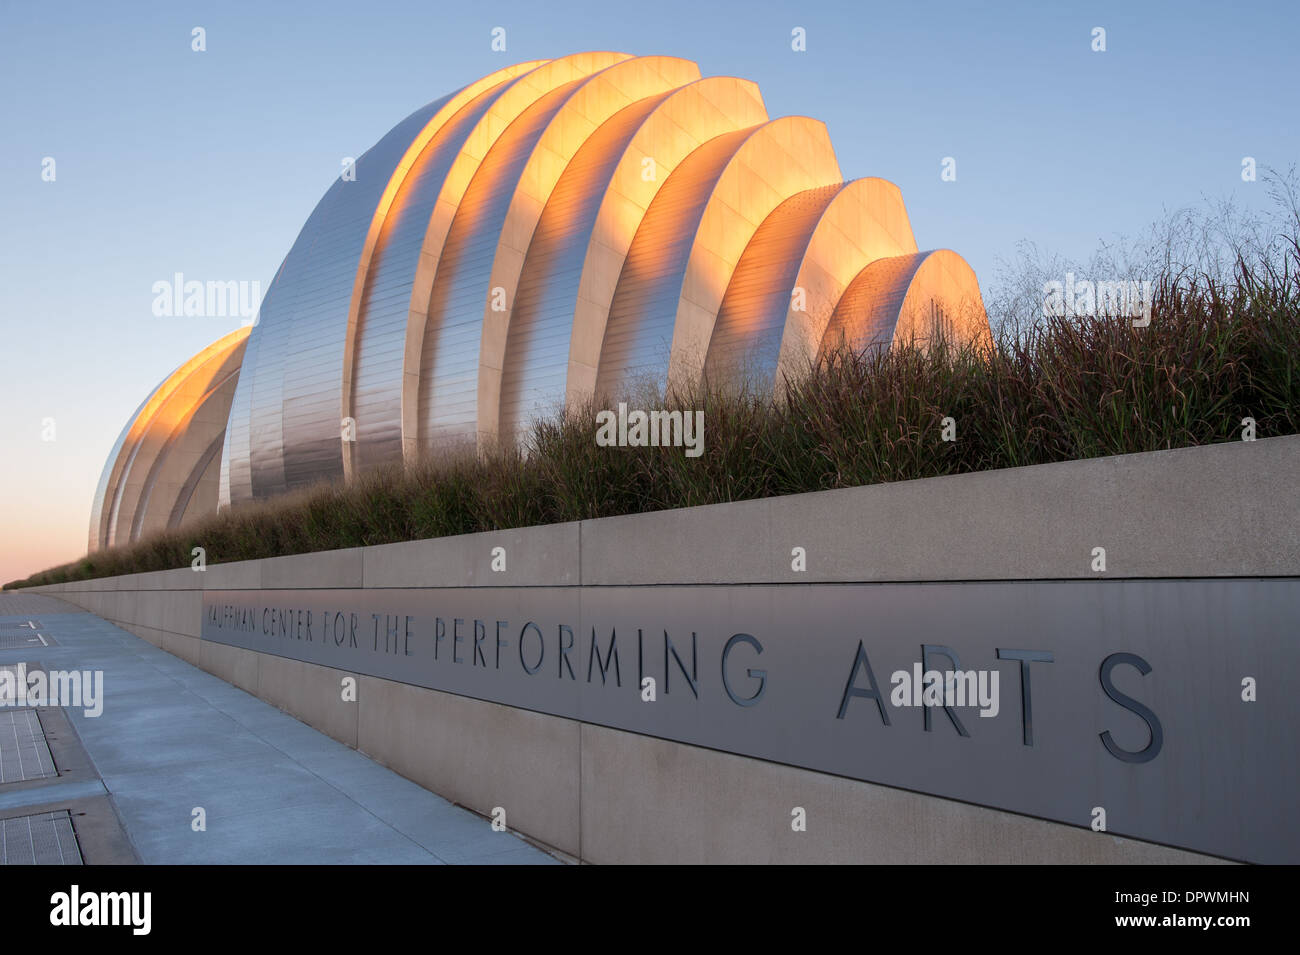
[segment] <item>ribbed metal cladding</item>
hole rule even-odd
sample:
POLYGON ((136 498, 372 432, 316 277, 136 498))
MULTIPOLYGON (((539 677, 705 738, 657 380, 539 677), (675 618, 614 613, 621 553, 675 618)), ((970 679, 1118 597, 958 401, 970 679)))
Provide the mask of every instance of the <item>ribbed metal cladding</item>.
POLYGON ((419 132, 448 100, 447 96, 412 113, 355 161, 355 180, 336 179, 307 222, 264 299, 237 393, 232 413, 248 415, 247 439, 236 429, 229 444, 229 501, 266 496, 323 479, 342 478, 341 408, 340 383, 350 302, 357 268, 375 210, 398 164, 419 132), (243 487, 238 459, 244 453, 249 457, 249 484, 243 487))
POLYGON ((874 344, 887 344, 891 341, 898 316, 912 279, 930 253, 924 252, 877 260, 864 268, 847 288, 839 301, 822 341, 822 352, 847 344, 855 348, 862 349, 874 344))
POLYGON ((409 115, 355 162, 355 178, 335 180, 312 212, 266 292, 257 323, 219 373, 197 371, 217 342, 156 388, 121 434, 99 480, 90 528, 91 549, 184 521, 211 510, 370 468, 510 440, 567 400, 615 399, 731 375, 738 367, 765 382, 800 371, 833 336, 890 342, 927 309, 965 339, 988 336, 976 277, 950 250, 917 257, 901 194, 883 179, 844 182, 824 125, 805 116, 769 118, 755 84, 729 77, 702 78, 691 61, 599 51, 507 66, 409 115), (356 443, 345 446, 340 433, 346 416, 354 418, 356 443), (790 292, 807 286, 808 308, 791 309, 790 292), (230 409, 224 420, 212 420, 217 405, 230 409))
POLYGON ((535 415, 553 413, 564 400, 573 320, 584 260, 600 206, 612 176, 628 144, 646 118, 672 91, 633 102, 602 124, 575 153, 554 188, 530 242, 511 315, 502 380, 500 435, 511 441, 529 426, 535 415))
POLYGON ((576 78, 539 98, 500 135, 476 172, 460 204, 443 248, 430 304, 422 354, 419 413, 422 454, 472 446, 477 440, 478 377, 483 315, 490 294, 489 283, 499 235, 522 172, 537 141, 566 98, 584 80, 576 78))
MULTIPOLYGON (((237 329, 210 345, 166 377, 138 409, 118 439, 106 465, 92 507, 91 534, 87 548, 92 551, 136 540, 143 533, 164 528, 176 499, 213 439, 223 436, 248 334, 247 329, 237 329)), ((210 506, 217 506, 214 484, 210 506)))
POLYGON ((698 226, 718 178, 737 151, 758 126, 715 137, 695 150, 671 173, 647 210, 629 250, 610 309, 597 377, 596 394, 599 398, 618 398, 631 391, 666 386, 674 327, 686 266, 698 226))
POLYGON ((113 489, 111 501, 107 505, 109 513, 108 524, 103 544, 104 547, 112 547, 125 542, 125 536, 119 532, 122 519, 123 492, 128 486, 128 479, 140 451, 140 445, 138 441, 130 445, 126 453, 126 462, 121 477, 113 489))
MULTIPOLYGON (((178 527, 193 508, 196 512, 202 506, 196 499, 196 492, 200 484, 210 481, 215 485, 220 471, 220 455, 225 434, 218 434, 204 451, 197 465, 177 496, 168 517, 167 527, 172 528, 178 527)), ((210 513, 216 509, 216 495, 213 493, 211 501, 207 502, 210 506, 201 508, 203 513, 210 513)))
POLYGON ((310 262, 296 290, 289 353, 294 357, 284 379, 283 419, 286 438, 284 449, 284 484, 292 488, 322 479, 336 479, 342 476, 341 411, 340 381, 349 306, 357 267, 378 201, 394 171, 417 134, 450 96, 414 113, 357 161, 355 182, 336 181, 330 192, 338 199, 331 205, 327 194, 330 216, 313 244, 310 262))
POLYGON ((93 500, 87 551, 93 551, 106 546, 107 530, 118 478, 125 463, 121 457, 129 435, 141 413, 157 393, 161 383, 146 398, 130 417, 110 451, 97 486, 93 500))
POLYGON ((177 412, 177 420, 145 476, 131 524, 130 539, 138 541, 150 520, 154 529, 170 526, 159 519, 169 514, 177 502, 179 489, 195 486, 208 462, 202 458, 215 436, 220 437, 240 371, 242 348, 222 357, 214 376, 214 380, 198 403, 177 412), (149 506, 156 490, 166 498, 151 510, 149 506))
POLYGON ((705 372, 712 383, 745 379, 763 390, 774 385, 782 338, 791 305, 791 298, 804 252, 825 210, 847 184, 841 183, 802 191, 784 201, 764 219, 742 254, 726 290, 707 353, 705 372))
POLYGON ((230 438, 225 455, 229 468, 228 500, 234 502, 252 499, 255 487, 283 487, 283 420, 280 413, 284 371, 289 339, 290 324, 287 318, 294 287, 309 260, 314 235, 318 232, 323 211, 319 204, 311 214, 264 296, 245 351, 244 364, 227 427, 230 438), (255 460, 260 466, 261 480, 254 480, 255 460))
POLYGON ((275 291, 284 263, 280 267, 259 307, 259 316, 250 333, 243 360, 248 373, 241 371, 241 383, 237 383, 224 435, 221 457, 218 503, 219 508, 229 507, 233 501, 244 501, 252 499, 251 468, 251 403, 253 370, 261 364, 258 359, 260 343, 265 334, 265 329, 261 328, 261 314, 265 313, 268 302, 275 291))
POLYGON ((480 94, 460 110, 425 147, 400 187, 373 251, 361 308, 352 406, 357 425, 357 464, 364 468, 402 461, 401 409, 403 363, 412 287, 428 222, 451 166, 472 129, 512 81, 508 80, 480 94))

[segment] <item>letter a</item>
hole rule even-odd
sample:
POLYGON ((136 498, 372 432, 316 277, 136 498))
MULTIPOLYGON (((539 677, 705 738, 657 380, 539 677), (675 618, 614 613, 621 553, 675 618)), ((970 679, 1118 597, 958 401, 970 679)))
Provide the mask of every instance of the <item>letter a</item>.
POLYGON ((843 719, 851 698, 858 697, 873 698, 876 702, 884 725, 889 726, 890 720, 861 639, 858 643, 854 662, 848 678, 836 719, 843 719), (870 685, 869 689, 853 686, 859 668, 864 670, 870 685))

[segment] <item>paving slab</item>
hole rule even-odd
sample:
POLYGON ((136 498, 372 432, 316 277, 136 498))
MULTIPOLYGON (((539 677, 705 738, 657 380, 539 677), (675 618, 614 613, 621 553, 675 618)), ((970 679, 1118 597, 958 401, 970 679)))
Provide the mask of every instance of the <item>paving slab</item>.
MULTIPOLYGON (((0 788, 0 807, 11 820, 32 807, 30 815, 61 819, 59 807, 107 799, 138 862, 165 864, 560 864, 559 860, 510 832, 492 831, 490 821, 453 804, 253 696, 90 613, 45 596, 0 594, 0 631, 38 617, 39 631, 53 637, 51 646, 0 649, 0 666, 21 662, 51 670, 98 670, 103 672, 103 713, 95 717, 74 706, 60 709, 63 722, 45 718, 47 724, 71 725, 78 746, 84 750, 84 767, 72 774, 0 788), (202 808, 205 828, 195 831, 196 810, 202 808)), ((74 829, 86 814, 71 813, 74 829)))

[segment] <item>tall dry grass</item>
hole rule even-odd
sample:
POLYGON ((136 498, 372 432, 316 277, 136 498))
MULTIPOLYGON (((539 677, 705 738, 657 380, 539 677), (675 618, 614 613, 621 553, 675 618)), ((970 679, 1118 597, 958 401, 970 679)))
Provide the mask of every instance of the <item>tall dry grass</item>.
POLYGON ((805 378, 781 383, 775 395, 754 388, 699 388, 658 401, 661 407, 704 411, 705 453, 694 459, 678 448, 602 448, 595 443, 595 404, 571 408, 536 422, 521 448, 430 461, 409 472, 393 469, 371 472, 348 486, 319 486, 244 507, 7 584, 11 587, 189 566, 197 545, 213 563, 526 526, 967 472, 1239 440, 1244 417, 1254 418, 1259 438, 1300 432, 1300 220, 1294 194, 1280 190, 1281 225, 1226 242, 1230 258, 1182 217, 1182 240, 1151 243, 1132 270, 1091 273, 1116 278, 1154 276, 1154 309, 1147 328, 1116 318, 1043 318, 1032 277, 989 301, 997 335, 991 351, 940 344, 830 353, 805 378), (955 420, 957 441, 941 440, 944 418, 955 420))

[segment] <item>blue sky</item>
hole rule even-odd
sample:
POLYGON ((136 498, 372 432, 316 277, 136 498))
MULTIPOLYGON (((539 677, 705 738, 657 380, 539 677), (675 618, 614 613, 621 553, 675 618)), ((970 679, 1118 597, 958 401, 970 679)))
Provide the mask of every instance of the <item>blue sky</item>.
POLYGON ((1241 182, 1242 156, 1282 169, 1300 158, 1295 47, 1300 7, 1293 3, 867 3, 863 2, 445 3, 369 2, 0 4, 0 81, 4 104, 0 158, 0 312, 5 378, 0 426, 0 582, 83 554, 91 499, 105 456, 127 418, 157 381, 200 348, 239 324, 237 319, 155 317, 152 284, 180 272, 194 278, 269 282, 311 209, 340 170, 341 156, 357 156, 411 110, 507 63, 593 49, 682 56, 697 61, 705 74, 733 74, 758 82, 771 115, 806 114, 826 121, 845 176, 882 176, 900 185, 920 246, 959 250, 987 286, 1021 239, 1075 259, 1088 257, 1101 240, 1139 233, 1168 210, 1230 196, 1246 206, 1265 205, 1264 184, 1241 182), (491 52, 490 30, 505 27, 507 52, 491 52), (957 159, 957 181, 940 181, 941 160, 957 159), (807 52, 791 51, 792 28, 806 29, 807 52), (191 51, 191 29, 205 28, 207 51, 191 51), (1092 52, 1091 33, 1105 27, 1107 51, 1092 52), (45 156, 56 159, 56 181, 40 178, 45 156), (45 418, 55 419, 55 441, 41 440, 45 418))

